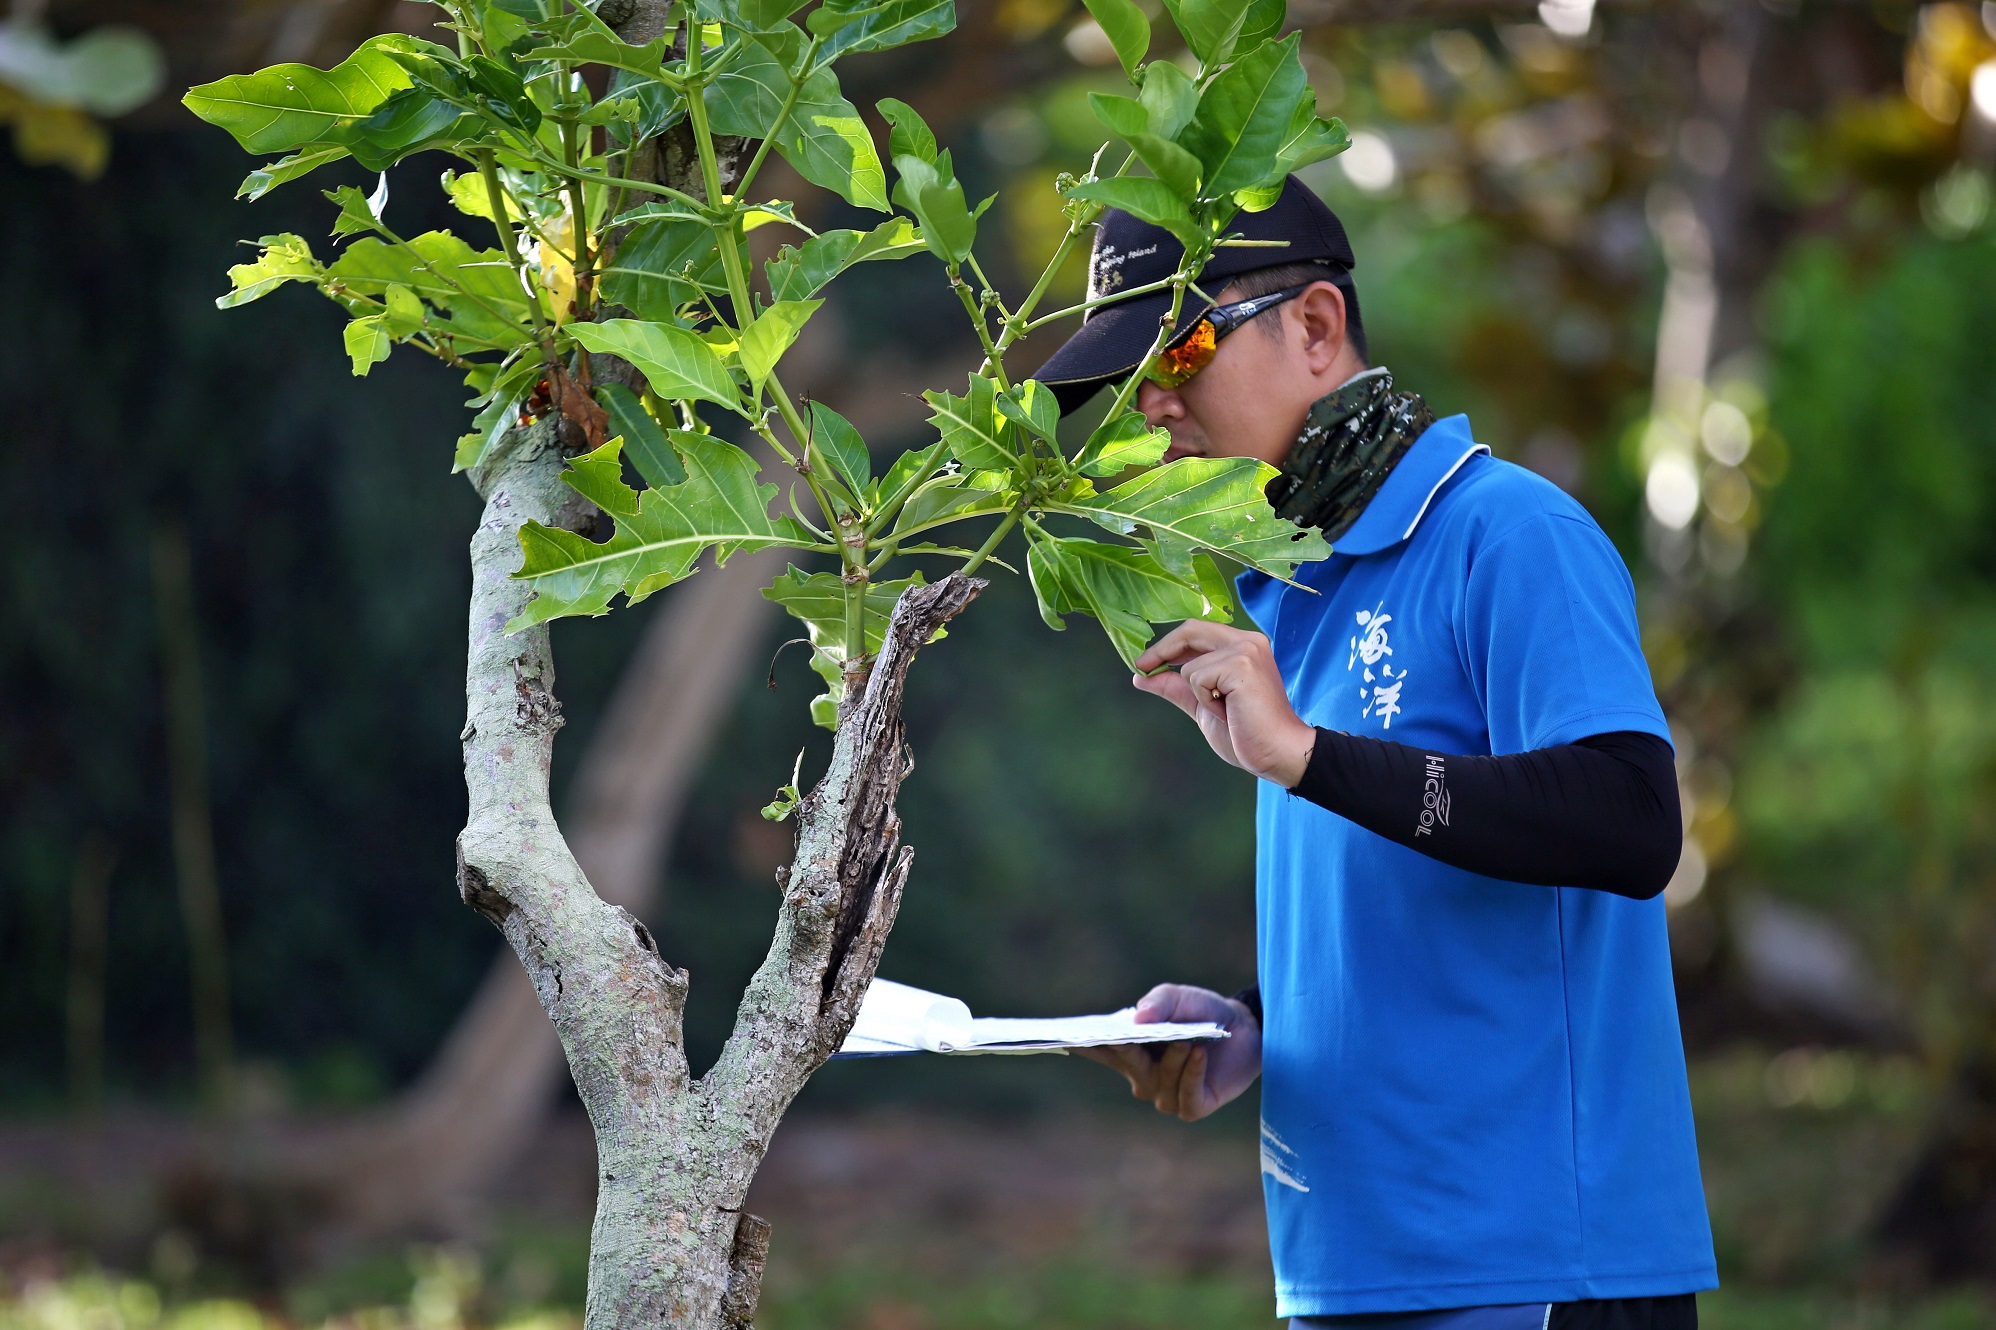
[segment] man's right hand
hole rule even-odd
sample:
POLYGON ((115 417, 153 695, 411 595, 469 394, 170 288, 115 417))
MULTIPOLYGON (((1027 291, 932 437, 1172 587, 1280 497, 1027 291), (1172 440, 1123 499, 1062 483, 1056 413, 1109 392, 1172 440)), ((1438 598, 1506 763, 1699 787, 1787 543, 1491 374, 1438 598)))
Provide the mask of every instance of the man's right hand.
POLYGON ((1126 1077, 1136 1098, 1150 1101, 1161 1111, 1191 1122, 1205 1117, 1244 1092, 1261 1073, 1261 1032, 1259 1023, 1246 1005, 1207 989, 1169 983, 1155 987, 1136 1005, 1137 1022, 1215 1022, 1230 1031, 1225 1040, 1184 1041, 1160 1044, 1115 1045, 1075 1050, 1082 1055, 1116 1069, 1126 1077))

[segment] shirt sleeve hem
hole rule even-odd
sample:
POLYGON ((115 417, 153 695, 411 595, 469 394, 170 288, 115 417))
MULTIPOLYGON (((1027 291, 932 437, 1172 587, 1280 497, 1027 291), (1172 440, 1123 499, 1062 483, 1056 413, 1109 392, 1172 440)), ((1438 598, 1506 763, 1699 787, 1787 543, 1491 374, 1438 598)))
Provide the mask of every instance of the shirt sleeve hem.
POLYGON ((1668 726, 1657 712, 1646 709, 1626 707, 1602 707, 1575 713, 1535 733, 1522 751, 1529 751, 1557 746, 1600 734, 1621 731, 1634 731, 1653 735, 1674 747, 1668 726))

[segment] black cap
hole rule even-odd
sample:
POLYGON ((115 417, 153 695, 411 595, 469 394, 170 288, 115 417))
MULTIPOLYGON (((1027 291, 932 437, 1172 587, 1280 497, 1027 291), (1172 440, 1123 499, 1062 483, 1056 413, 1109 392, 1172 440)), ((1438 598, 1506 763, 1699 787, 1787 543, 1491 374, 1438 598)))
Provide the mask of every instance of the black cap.
MULTIPOLYGON (((1329 265, 1331 281, 1349 272, 1356 262, 1341 221, 1314 193, 1291 174, 1276 203, 1261 212, 1239 212, 1229 227, 1243 239, 1285 242, 1281 245, 1230 246, 1217 249, 1196 280, 1209 295, 1216 296, 1231 277, 1273 266, 1313 262, 1329 265)), ((1080 405, 1109 381, 1134 371, 1152 345, 1161 319, 1169 313, 1172 293, 1166 290, 1095 308, 1085 318, 1082 327, 1032 376, 1053 389, 1064 413, 1080 405)), ((1087 299, 1093 300, 1169 278, 1176 272, 1185 248, 1171 233, 1112 208, 1101 216, 1091 258, 1087 299)), ((1188 290, 1172 337, 1184 334, 1213 303, 1188 290)), ((1341 282, 1356 325, 1356 308, 1348 277, 1341 282)))

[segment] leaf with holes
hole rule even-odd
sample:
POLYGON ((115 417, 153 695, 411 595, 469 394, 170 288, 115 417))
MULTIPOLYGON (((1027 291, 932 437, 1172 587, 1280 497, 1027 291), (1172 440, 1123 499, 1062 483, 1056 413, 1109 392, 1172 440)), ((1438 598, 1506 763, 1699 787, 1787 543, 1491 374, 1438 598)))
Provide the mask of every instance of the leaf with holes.
POLYGON ((259 257, 251 263, 234 265, 228 270, 232 291, 216 300, 217 308, 228 309, 257 300, 284 284, 297 281, 318 283, 323 275, 323 267, 313 256, 308 243, 299 236, 289 233, 264 236, 257 242, 261 250, 259 257))

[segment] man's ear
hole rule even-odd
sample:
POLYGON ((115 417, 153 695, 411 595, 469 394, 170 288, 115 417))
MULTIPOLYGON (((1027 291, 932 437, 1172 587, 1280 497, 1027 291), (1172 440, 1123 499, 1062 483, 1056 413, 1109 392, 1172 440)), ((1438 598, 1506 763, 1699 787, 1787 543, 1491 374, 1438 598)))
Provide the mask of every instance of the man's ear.
POLYGON ((1343 294, 1329 281, 1319 281, 1292 302, 1303 334, 1303 352, 1308 369, 1314 374, 1326 373, 1337 362, 1344 348, 1346 337, 1346 315, 1343 294))

